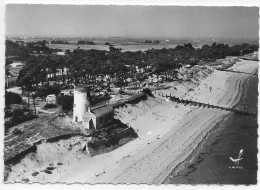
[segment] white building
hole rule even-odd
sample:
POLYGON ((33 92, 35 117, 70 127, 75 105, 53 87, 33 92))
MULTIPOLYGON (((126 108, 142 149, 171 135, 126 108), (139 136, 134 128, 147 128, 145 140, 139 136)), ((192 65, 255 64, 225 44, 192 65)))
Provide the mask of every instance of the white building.
POLYGON ((88 107, 90 107, 90 90, 88 86, 84 85, 79 85, 74 87, 74 98, 73 115, 73 121, 76 122, 82 122, 83 120, 83 116, 87 111, 88 107))

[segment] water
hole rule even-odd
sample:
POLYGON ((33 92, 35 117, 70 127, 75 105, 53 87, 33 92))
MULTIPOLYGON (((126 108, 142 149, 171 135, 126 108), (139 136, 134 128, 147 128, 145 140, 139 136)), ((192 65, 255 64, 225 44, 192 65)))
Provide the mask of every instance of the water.
MULTIPOLYGON (((258 126, 257 121, 257 116, 251 116, 234 113, 229 116, 230 117, 224 119, 218 126, 215 126, 210 135, 201 144, 191 156, 185 160, 185 162, 175 169, 171 175, 163 183, 186 184, 244 184, 248 185, 257 183, 257 140, 258 136, 257 131, 258 126), (237 158, 241 149, 243 149, 242 158, 237 166, 230 159, 230 157, 237 158)), ((241 107, 246 107, 248 111, 257 112, 257 103, 258 89, 257 91, 258 80, 257 75, 249 79, 247 84, 248 88, 244 94, 245 99, 239 103, 244 105, 241 107)))

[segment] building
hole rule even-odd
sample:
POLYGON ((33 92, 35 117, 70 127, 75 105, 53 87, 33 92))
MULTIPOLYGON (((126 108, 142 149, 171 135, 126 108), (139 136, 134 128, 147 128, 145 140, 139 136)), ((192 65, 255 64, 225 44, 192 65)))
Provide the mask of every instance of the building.
POLYGON ((77 123, 82 123, 85 129, 99 129, 111 123, 114 119, 114 114, 113 109, 105 104, 102 105, 98 107, 92 108, 91 107, 91 103, 90 90, 91 90, 90 86, 86 85, 76 85, 78 86, 74 86, 74 93, 73 91, 74 96, 73 115, 73 121, 77 123))
POLYGON ((82 122, 83 120, 83 116, 87 111, 88 107, 90 107, 90 100, 91 102, 90 93, 90 87, 86 85, 76 85, 78 86, 74 86, 74 97, 73 114, 73 121, 76 122, 82 122))
POLYGON ((106 105, 105 106, 99 107, 91 110, 90 106, 89 108, 88 106, 88 110, 83 116, 83 125, 85 129, 99 129, 111 123, 114 119, 114 113, 112 108, 106 105))

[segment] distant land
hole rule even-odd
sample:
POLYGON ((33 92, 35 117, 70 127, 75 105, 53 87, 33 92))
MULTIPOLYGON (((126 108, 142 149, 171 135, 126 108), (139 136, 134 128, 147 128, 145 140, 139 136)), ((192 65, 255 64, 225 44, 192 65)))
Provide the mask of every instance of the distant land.
POLYGON ((18 41, 20 40, 26 42, 31 42, 45 40, 50 43, 53 40, 64 40, 68 42, 68 44, 53 44, 49 43, 47 47, 52 48, 62 49, 63 52, 68 49, 71 50, 79 48, 88 50, 92 49, 103 50, 109 50, 109 45, 104 43, 108 43, 116 48, 121 48, 123 52, 126 51, 145 51, 149 49, 154 49, 173 48, 179 45, 190 43, 196 48, 200 48, 203 44, 222 43, 233 45, 245 43, 254 44, 258 44, 258 39, 223 38, 205 37, 196 38, 186 37, 180 38, 168 37, 116 37, 118 36, 112 37, 41 37, 35 36, 37 37, 7 37, 7 39, 14 41, 18 41), (95 45, 85 44, 78 44, 78 41, 80 41, 83 40, 94 42, 95 45), (144 43, 147 41, 153 41, 155 40, 160 42, 158 43, 144 43))

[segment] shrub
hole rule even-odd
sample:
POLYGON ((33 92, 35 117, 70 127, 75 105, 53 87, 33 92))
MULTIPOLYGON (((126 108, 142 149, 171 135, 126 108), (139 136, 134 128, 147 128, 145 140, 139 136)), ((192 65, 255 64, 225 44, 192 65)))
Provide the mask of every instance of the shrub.
POLYGON ((22 134, 23 133, 20 129, 16 128, 13 130, 13 134, 17 136, 18 135, 22 134))
POLYGON ((4 118, 12 117, 13 116, 13 112, 12 109, 6 108, 4 110, 5 115, 4 118))
POLYGON ((34 176, 37 176, 39 173, 40 172, 35 172, 30 175, 34 176))
POLYGON ((145 88, 144 90, 143 88, 143 92, 147 95, 151 97, 154 97, 154 95, 153 95, 151 90, 149 88, 145 88))
POLYGON ((28 178, 23 178, 21 181, 26 183, 30 181, 29 180, 28 178))
POLYGON ((52 174, 52 172, 46 169, 42 171, 40 171, 48 174, 52 174))
POLYGON ((43 109, 48 109, 57 108, 57 105, 55 104, 50 104, 52 103, 44 105, 43 109))
POLYGON ((13 104, 17 104, 22 103, 22 98, 19 94, 11 92, 7 92, 6 90, 5 95, 5 103, 6 105, 13 104))

